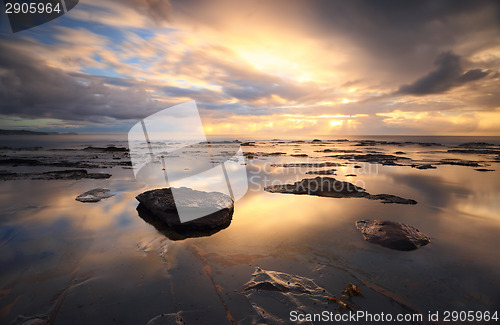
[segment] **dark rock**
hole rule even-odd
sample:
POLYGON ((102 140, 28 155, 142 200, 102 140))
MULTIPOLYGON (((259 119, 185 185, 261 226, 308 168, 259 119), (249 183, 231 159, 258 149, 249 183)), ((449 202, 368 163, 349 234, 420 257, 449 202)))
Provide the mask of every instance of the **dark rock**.
POLYGON ((335 156, 340 159, 352 160, 360 162, 365 162, 376 163, 384 165, 396 166, 400 166, 399 160, 403 160, 407 161, 411 160, 410 158, 391 155, 383 154, 371 154, 351 155, 347 154, 345 155, 341 155, 335 156))
POLYGON ((407 154, 405 152, 401 151, 397 151, 393 154, 407 154))
POLYGON ((95 147, 91 146, 83 149, 84 150, 91 151, 95 151, 114 152, 127 152, 129 151, 128 148, 124 147, 109 146, 105 147, 95 147))
POLYGON ((41 161, 32 159, 16 158, 10 158, 8 159, 4 159, 0 160, 0 165, 4 165, 21 166, 36 166, 45 165, 41 161))
POLYGON ((157 220, 162 222, 166 226, 180 232, 205 231, 209 231, 213 229, 221 230, 221 227, 227 227, 231 221, 234 209, 234 204, 232 198, 226 195, 218 192, 204 192, 183 187, 175 189, 179 195, 175 203, 171 188, 166 188, 151 190, 138 195, 136 198, 157 220), (193 211, 194 213, 208 209, 211 211, 217 210, 217 211, 203 217, 186 222, 181 223, 177 211, 177 206, 193 211))
POLYGON ((306 154, 291 154, 292 157, 308 157, 308 155, 306 154))
POLYGON ((256 157, 262 157, 277 156, 286 155, 286 153, 284 152, 269 152, 271 153, 263 152, 244 152, 243 154, 246 158, 251 159, 255 158, 256 157))
MULTIPOLYGON (((357 150, 353 150, 335 149, 326 149, 322 150, 317 150, 313 152, 317 152, 332 153, 362 153, 362 151, 357 150)), ((336 157, 334 156, 328 156, 331 157, 336 157)))
POLYGON ((474 161, 463 160, 457 159, 443 159, 438 162, 442 165, 456 165, 461 166, 476 167, 480 167, 480 165, 478 162, 474 161))
POLYGON ((99 173, 89 173, 85 170, 63 170, 61 171, 52 171, 41 173, 16 173, 5 171, 0 171, 0 180, 20 180, 24 179, 41 180, 77 180, 85 178, 88 179, 106 179, 111 177, 111 174, 99 173))
POLYGON ((99 173, 89 173, 85 170, 63 170, 61 171, 52 171, 46 172, 39 174, 27 174, 31 175, 31 179, 38 180, 76 180, 85 178, 96 179, 106 179, 111 177, 111 174, 99 173))
POLYGON ((484 172, 494 171, 493 169, 479 168, 474 169, 477 171, 484 172))
MULTIPOLYGON (((183 240, 189 238, 207 237, 212 235, 228 227, 231 223, 231 218, 217 226, 210 228, 203 229, 200 227, 189 227, 177 225, 178 226, 170 226, 164 222, 154 214, 141 203, 136 208, 139 216, 147 223, 151 225, 159 232, 169 239, 174 241, 179 240, 183 240)), ((174 216, 178 219, 178 215, 174 216)), ((188 224, 186 223, 181 225, 188 224)))
POLYGON ((314 139, 313 138, 312 143, 320 143, 323 141, 318 139, 314 139))
POLYGON ((362 234, 365 240, 371 243, 380 245, 392 249, 406 251, 414 250, 422 246, 427 245, 430 241, 430 237, 422 233, 417 229, 409 225, 391 221, 369 220, 356 221, 356 227, 362 234))
POLYGON ((43 161, 39 160, 20 158, 9 158, 0 160, 0 165, 9 165, 14 167, 19 166, 46 166, 53 167, 76 168, 104 168, 116 166, 131 166, 131 160, 123 161, 104 161, 97 163, 91 163, 87 161, 69 161, 63 160, 56 162, 43 161))
POLYGON ((446 152, 452 153, 471 154, 496 154, 494 155, 500 154, 500 150, 490 149, 450 149, 446 152))
POLYGON ((411 204, 416 204, 417 202, 411 199, 405 199, 394 195, 386 194, 371 195, 362 188, 348 182, 341 181, 331 177, 321 177, 317 177, 312 179, 304 179, 293 184, 275 185, 264 187, 264 190, 272 193, 293 194, 305 194, 326 197, 343 198, 360 197, 375 200, 382 200, 382 203, 411 204))
POLYGON ((114 196, 114 194, 111 194, 109 189, 97 188, 85 192, 79 195, 74 199, 81 202, 98 202, 102 200, 103 199, 108 198, 114 196))
POLYGON ((19 176, 17 175, 19 174, 4 170, 0 170, 0 180, 10 180, 15 179, 19 176))
POLYGON ((304 179, 293 184, 278 185, 268 186, 264 188, 267 192, 276 193, 304 194, 330 197, 365 197, 366 194, 364 189, 348 182, 344 182, 331 177, 318 177, 310 179, 304 179))
POLYGON ((239 145, 241 146, 255 146, 255 142, 244 142, 239 145))
POLYGON ((423 164, 419 165, 414 165, 410 166, 421 170, 426 169, 435 169, 438 167, 433 166, 430 164, 423 164))
POLYGON ((319 170, 307 171, 306 174, 321 175, 335 175, 335 173, 336 169, 331 169, 327 170, 319 170))
POLYGON ((421 146, 427 147, 436 146, 443 146, 442 144, 438 143, 433 143, 417 142, 419 143, 415 143, 421 146))
POLYGON ((319 163, 293 163, 277 164, 273 164, 270 166, 275 167, 283 167, 287 168, 290 167, 314 167, 318 168, 321 167, 332 167, 341 166, 341 164, 333 162, 323 162, 319 163))
POLYGON ((464 143, 459 145, 459 147, 468 148, 483 148, 488 147, 495 146, 494 144, 482 142, 471 142, 467 143, 464 143))
POLYGON ((358 175, 354 174, 347 174, 344 176, 349 177, 355 177, 358 175))
POLYGON ((405 199, 394 195, 386 194, 379 194, 377 195, 370 195, 368 198, 372 200, 382 200, 381 204, 382 203, 388 204, 392 203, 401 204, 408 204, 413 205, 418 203, 415 200, 411 199, 405 199))

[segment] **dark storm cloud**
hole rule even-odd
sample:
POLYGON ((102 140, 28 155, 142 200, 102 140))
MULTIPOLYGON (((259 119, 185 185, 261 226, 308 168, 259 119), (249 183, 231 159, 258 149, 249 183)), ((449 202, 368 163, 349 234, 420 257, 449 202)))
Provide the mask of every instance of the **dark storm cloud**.
MULTIPOLYGON (((139 119, 166 107, 169 103, 155 101, 155 99, 146 89, 155 88, 147 84, 130 79, 94 76, 81 73, 73 73, 69 74, 61 70, 47 66, 42 62, 31 57, 11 44, 0 42, 0 110, 1 114, 32 118, 54 118, 75 121, 84 121, 103 122, 109 119, 139 119)), ((175 89, 171 88, 168 93, 175 94, 175 89)), ((182 92, 179 88, 178 93, 182 96, 182 92)))
POLYGON ((429 94, 442 93, 454 87, 462 85, 468 82, 480 79, 486 76, 490 71, 483 71, 480 69, 474 69, 463 73, 461 58, 457 55, 450 52, 446 52, 439 55, 435 62, 437 68, 418 80, 411 84, 401 86, 397 93, 398 94, 425 95, 429 94))

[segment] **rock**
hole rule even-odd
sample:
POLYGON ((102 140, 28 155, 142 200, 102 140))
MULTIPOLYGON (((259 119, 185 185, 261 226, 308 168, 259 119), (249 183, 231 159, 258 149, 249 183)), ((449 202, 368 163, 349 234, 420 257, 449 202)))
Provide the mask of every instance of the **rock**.
POLYGON ((452 153, 471 154, 492 154, 496 155, 500 154, 500 150, 490 149, 450 149, 446 152, 452 153))
MULTIPOLYGON (((198 226, 192 227, 187 223, 182 224, 175 226, 170 226, 164 222, 149 210, 141 203, 140 203, 136 209, 140 218, 141 218, 147 223, 151 225, 159 232, 169 239, 175 241, 189 238, 208 237, 228 227, 231 222, 231 217, 226 222, 214 227, 204 229, 198 226)), ((178 220, 178 214, 174 215, 178 220)))
MULTIPOLYGON (((257 267, 252 276, 251 280, 244 285, 242 292, 249 301, 249 305, 255 310, 257 317, 252 321, 240 323, 247 324, 287 324, 292 322, 283 320, 290 320, 290 311, 299 311, 302 313, 313 314, 320 313, 331 308, 331 303, 328 298, 332 296, 326 289, 315 283, 313 279, 307 278, 302 276, 275 271, 265 270, 257 267)), ((312 322, 303 322, 303 324, 312 324, 312 322)))
MULTIPOLYGON (((325 149, 323 150, 315 150, 314 152, 332 153, 362 153, 362 151, 357 150, 353 150, 335 149, 325 149)), ((336 157, 334 156, 326 156, 329 157, 336 157)))
POLYGON ((335 173, 336 169, 330 169, 326 170, 319 170, 307 171, 306 174, 324 175, 336 175, 335 173))
POLYGON ((292 157, 308 157, 308 155, 306 154, 291 154, 292 157))
POLYGON ((334 167, 341 166, 341 164, 333 162, 319 162, 317 163, 295 163, 275 164, 271 164, 272 167, 282 167, 286 168, 293 167, 317 167, 315 168, 324 167, 334 167))
POLYGON ((472 161, 457 159, 443 159, 438 162, 442 165, 456 165, 461 166, 476 167, 480 167, 480 164, 476 161, 472 161))
POLYGON ((483 148, 488 147, 495 146, 494 144, 482 142, 471 142, 467 143, 464 143, 459 145, 459 147, 468 148, 483 148))
POLYGON ((397 151, 393 154, 407 154, 405 152, 401 151, 397 151))
POLYGON ((44 160, 39 160, 20 158, 9 158, 0 160, 0 165, 9 165, 14 167, 19 166, 47 166, 54 167, 77 168, 104 168, 118 166, 130 166, 132 165, 130 160, 117 162, 115 161, 104 161, 97 163, 93 163, 86 161, 74 161, 60 160, 56 162, 53 162, 46 159, 44 160))
POLYGON ((421 170, 426 169, 434 169, 438 168, 430 164, 426 164, 416 165, 415 164, 410 166, 421 170))
MULTIPOLYGON (((85 178, 96 179, 106 179, 111 177, 111 174, 99 173, 89 173, 85 170, 63 170, 59 171, 54 171, 46 172, 39 174, 26 174, 31 175, 31 179, 36 180, 76 180, 85 178)), ((21 175, 23 174, 18 174, 21 175)))
POLYGON ((151 216, 158 221, 161 221, 164 225, 177 231, 209 231, 213 229, 219 229, 222 227, 226 227, 230 224, 234 210, 234 202, 228 195, 217 192, 204 192, 182 187, 176 189, 176 199, 175 203, 171 188, 166 188, 151 190, 138 195, 136 198, 144 208, 151 212, 151 216), (186 222, 181 223, 177 211, 177 206, 196 212, 206 210, 217 211, 200 218, 186 222))
POLYGON ((410 158, 398 156, 383 154, 367 154, 355 155, 347 154, 345 155, 338 155, 337 158, 341 159, 352 160, 360 162, 365 162, 376 163, 384 165, 388 165, 395 166, 402 165, 397 161, 402 160, 408 161, 411 160, 410 158))
POLYGON ((98 202, 102 200, 103 199, 108 198, 114 196, 114 194, 111 194, 109 189, 97 188, 85 192, 79 195, 74 199, 81 202, 98 202))
POLYGON ((358 175, 354 174, 347 174, 344 176, 349 177, 355 177, 358 175))
POLYGON ((364 189, 348 182, 344 182, 331 177, 318 177, 311 179, 304 179, 293 184, 275 185, 265 187, 264 190, 273 193, 305 194, 328 197, 335 197, 339 198, 344 197, 365 197, 366 194, 364 189))
POLYGON ((85 170, 62 170, 60 171, 52 171, 40 173, 15 173, 7 171, 0 171, 0 180, 20 180, 24 179, 41 180, 77 180, 85 178, 88 179, 106 179, 112 176, 111 174, 101 173, 89 173, 85 170))
POLYGON ((381 204, 382 203, 389 204, 387 203, 406 204, 414 205, 418 203, 415 200, 411 199, 405 199, 394 195, 386 194, 380 194, 376 195, 370 195, 368 198, 372 200, 382 200, 381 204))
POLYGON ((0 160, 0 165, 4 165, 21 166, 37 166, 44 165, 41 161, 32 159, 18 158, 10 158, 8 159, 4 159, 0 160))
POLYGON ((277 156, 286 155, 286 153, 284 152, 269 152, 271 153, 263 152, 244 152, 243 155, 248 159, 252 159, 256 157, 262 157, 277 156))
POLYGON ((382 200, 382 203, 411 204, 418 204, 415 200, 402 198, 394 195, 386 194, 371 195, 362 188, 348 182, 341 181, 331 177, 321 177, 317 177, 312 179, 304 179, 293 184, 275 185, 264 187, 264 190, 272 193, 295 194, 304 194, 325 197, 343 198, 360 197, 375 200, 382 200))
POLYGON ((493 169, 479 168, 474 169, 477 171, 484 172, 494 171, 493 169))
POLYGON ((15 179, 19 176, 17 175, 19 174, 4 170, 0 170, 0 180, 10 180, 15 179))
POLYGON ((313 138, 312 143, 320 143, 323 141, 319 139, 314 139, 313 138))
POLYGON ((365 240, 371 243, 376 244, 392 249, 406 251, 414 250, 422 246, 427 245, 430 241, 430 237, 422 233, 414 227, 409 225, 391 221, 369 220, 361 220, 356 222, 356 227, 362 234, 365 240))
POLYGON ((127 152, 129 151, 128 148, 124 147, 109 146, 105 147, 95 147, 91 146, 83 149, 84 150, 91 151, 95 151, 114 152, 127 152))

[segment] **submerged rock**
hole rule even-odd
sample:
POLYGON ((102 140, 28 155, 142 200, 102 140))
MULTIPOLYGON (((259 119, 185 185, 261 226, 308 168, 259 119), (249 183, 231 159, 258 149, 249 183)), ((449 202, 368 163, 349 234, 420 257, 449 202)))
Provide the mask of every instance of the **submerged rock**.
POLYGON ((105 147, 96 147, 90 146, 83 149, 83 150, 90 151, 95 151, 114 152, 128 152, 129 150, 128 148, 124 147, 119 147, 112 145, 105 147))
POLYGON ((495 146, 495 145, 491 143, 481 142, 467 142, 469 143, 464 143, 459 145, 459 147, 466 148, 486 148, 490 147, 495 146))
POLYGON ((234 202, 228 195, 217 192, 204 192, 183 187, 181 188, 176 188, 176 198, 175 202, 171 188, 166 188, 151 190, 138 195, 136 198, 140 203, 137 209, 139 216, 152 225, 159 231, 169 238, 175 240, 184 239, 190 237, 195 237, 208 236, 229 226, 231 222, 234 209, 234 202), (190 210, 194 212, 201 211, 216 211, 202 217, 181 224, 177 210, 177 207, 190 210))
POLYGON ((327 197, 343 198, 360 197, 375 200, 380 200, 384 203, 409 204, 418 204, 415 200, 402 198, 394 195, 386 194, 371 195, 370 193, 366 192, 364 188, 359 187, 351 183, 338 180, 332 177, 321 177, 317 177, 312 179, 304 179, 293 184, 275 185, 264 187, 264 190, 273 193, 296 194, 303 194, 327 197))
POLYGON ((31 176, 31 179, 38 180, 76 180, 85 178, 96 179, 106 179, 111 177, 111 174, 101 173, 89 173, 85 170, 62 170, 60 171, 54 171, 46 172, 39 174, 27 174, 31 176))
POLYGON ((444 165, 450 165, 463 166, 474 167, 478 167, 482 166, 476 161, 473 161, 457 159, 443 159, 439 161, 439 164, 444 165))
POLYGON ((0 171, 0 180, 6 181, 7 180, 21 180, 25 179, 38 180, 68 180, 91 179, 106 179, 111 177, 111 174, 101 173, 89 173, 85 170, 61 170, 57 171, 52 171, 40 173, 16 173, 8 171, 0 171))
POLYGON ((365 240, 371 243, 380 245, 392 249, 406 251, 414 250, 422 246, 427 245, 430 241, 430 237, 422 233, 413 226, 396 222, 375 220, 361 220, 356 222, 356 227, 362 234, 365 240))
POLYGON ((410 166, 421 170, 426 169, 434 169, 438 168, 430 164, 422 164, 418 165, 412 165, 410 166))
POLYGON ((411 159, 407 157, 390 155, 386 154, 369 153, 367 154, 348 154, 335 156, 339 159, 351 160, 360 162, 377 163, 382 165, 397 166, 402 166, 407 165, 408 161, 411 161, 411 159), (404 164, 401 164, 401 161, 404 161, 404 164))
POLYGON ((418 203, 414 200, 412 199, 405 199, 394 195, 386 194, 380 194, 376 195, 370 195, 368 198, 372 200, 382 200, 381 204, 382 203, 386 203, 407 204, 413 205, 418 203))
POLYGON ((111 194, 109 189, 97 188, 85 192, 79 195, 74 199, 81 202, 85 202, 92 203, 101 201, 103 199, 108 198, 114 196, 114 194, 111 194))
POLYGON ((496 149, 450 149, 446 152, 452 153, 471 154, 500 154, 500 150, 496 149))
POLYGON ((323 167, 336 167, 341 166, 341 164, 334 162, 318 162, 316 163, 293 163, 275 164, 271 164, 272 167, 281 167, 285 168, 302 167, 314 167, 318 168, 323 167))
POLYGON ((327 170, 319 170, 307 171, 306 174, 321 175, 335 175, 336 169, 329 169, 327 170))

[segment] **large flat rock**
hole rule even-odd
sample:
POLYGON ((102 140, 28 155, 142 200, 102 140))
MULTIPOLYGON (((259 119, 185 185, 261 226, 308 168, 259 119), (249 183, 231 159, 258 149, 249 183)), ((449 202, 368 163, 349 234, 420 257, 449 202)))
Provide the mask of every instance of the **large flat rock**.
POLYGON ((226 227, 230 224, 234 210, 234 202, 228 195, 217 192, 207 192, 194 190, 183 187, 174 189, 176 194, 175 199, 170 188, 166 188, 151 190, 138 195, 136 198, 140 203, 138 209, 141 217, 149 223, 153 224, 157 229, 161 228, 167 231, 171 229, 180 232, 188 237, 190 232, 196 233, 211 233, 212 230, 219 230, 226 227), (193 212, 200 211, 216 211, 202 217, 187 222, 181 223, 177 211, 177 207, 185 209, 192 209, 193 212))

